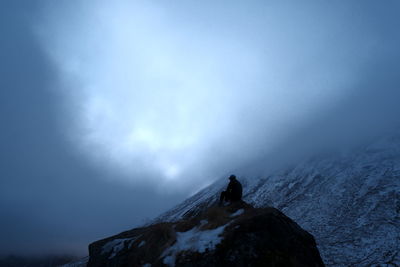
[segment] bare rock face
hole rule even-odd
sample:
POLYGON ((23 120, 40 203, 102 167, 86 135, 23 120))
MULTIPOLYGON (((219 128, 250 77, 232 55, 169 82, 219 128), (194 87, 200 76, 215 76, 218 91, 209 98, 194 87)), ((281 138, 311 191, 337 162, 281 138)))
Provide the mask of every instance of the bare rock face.
POLYGON ((263 266, 324 266, 312 235, 302 229, 292 220, 276 209, 272 208, 255 208, 243 202, 223 207, 213 206, 194 217, 187 217, 177 222, 159 223, 145 227, 135 229, 89 244, 89 258, 88 267, 123 266, 263 266))

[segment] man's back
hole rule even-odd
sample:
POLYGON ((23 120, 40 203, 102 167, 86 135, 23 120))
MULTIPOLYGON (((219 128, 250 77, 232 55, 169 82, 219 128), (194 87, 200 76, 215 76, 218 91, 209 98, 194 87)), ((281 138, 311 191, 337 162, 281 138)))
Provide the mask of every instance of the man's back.
POLYGON ((222 205, 224 201, 232 202, 233 201, 240 201, 242 197, 242 187, 241 183, 237 180, 235 175, 231 175, 229 178, 230 182, 229 183, 226 191, 222 191, 220 197, 220 202, 219 200, 220 205, 222 205))
POLYGON ((232 179, 228 185, 227 191, 229 192, 231 199, 237 201, 237 200, 241 200, 242 196, 242 187, 241 183, 237 180, 236 179, 232 179))

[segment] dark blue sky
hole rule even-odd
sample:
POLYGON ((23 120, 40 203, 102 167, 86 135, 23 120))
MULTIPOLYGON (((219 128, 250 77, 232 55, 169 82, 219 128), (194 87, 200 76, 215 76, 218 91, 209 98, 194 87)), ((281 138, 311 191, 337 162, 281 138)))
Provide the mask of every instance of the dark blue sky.
POLYGON ((322 148, 342 146, 346 147, 362 139, 394 129, 399 125, 400 76, 399 27, 400 5, 398 1, 305 1, 301 3, 288 1, 223 2, 216 4, 211 1, 194 2, 128 1, 35 1, 0 1, 0 255, 12 253, 72 253, 85 254, 87 244, 95 240, 133 227, 169 208, 206 184, 235 170, 242 175, 254 174, 254 169, 244 168, 260 161, 259 168, 296 156, 309 155, 322 148))

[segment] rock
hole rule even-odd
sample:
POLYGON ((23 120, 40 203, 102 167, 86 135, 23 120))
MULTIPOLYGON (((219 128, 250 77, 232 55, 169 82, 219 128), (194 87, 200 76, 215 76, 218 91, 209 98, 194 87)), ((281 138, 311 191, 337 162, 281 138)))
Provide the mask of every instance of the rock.
POLYGON ((213 206, 198 215, 175 222, 154 224, 146 227, 138 228, 89 244, 89 267, 122 266, 227 266, 324 266, 312 235, 302 229, 293 221, 275 208, 254 208, 243 201, 224 207, 213 206))

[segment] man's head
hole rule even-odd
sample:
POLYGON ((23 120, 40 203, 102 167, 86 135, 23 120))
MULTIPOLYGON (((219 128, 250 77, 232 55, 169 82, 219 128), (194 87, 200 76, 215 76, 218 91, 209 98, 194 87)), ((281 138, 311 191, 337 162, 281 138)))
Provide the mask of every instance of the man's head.
POLYGON ((236 179, 236 176, 234 175, 230 175, 229 180, 231 180, 231 181, 236 179))

